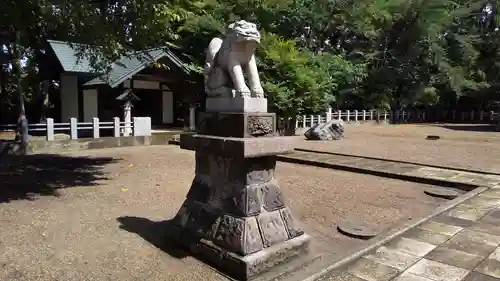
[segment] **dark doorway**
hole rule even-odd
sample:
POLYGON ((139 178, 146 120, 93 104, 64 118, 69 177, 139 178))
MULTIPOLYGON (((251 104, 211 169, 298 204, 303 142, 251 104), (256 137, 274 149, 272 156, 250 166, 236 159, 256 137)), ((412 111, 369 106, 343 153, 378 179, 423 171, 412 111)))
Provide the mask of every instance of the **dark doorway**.
POLYGON ((132 116, 135 117, 151 117, 151 121, 152 125, 157 125, 162 124, 162 100, 161 91, 157 90, 138 89, 134 89, 134 93, 140 100, 133 101, 132 116))

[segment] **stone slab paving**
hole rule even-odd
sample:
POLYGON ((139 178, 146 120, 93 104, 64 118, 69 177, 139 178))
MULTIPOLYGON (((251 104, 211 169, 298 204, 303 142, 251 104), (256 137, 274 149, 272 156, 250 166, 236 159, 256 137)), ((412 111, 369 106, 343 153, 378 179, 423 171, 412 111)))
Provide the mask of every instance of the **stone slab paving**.
POLYGON ((331 166, 334 168, 345 168, 351 170, 356 170, 362 172, 375 172, 389 175, 394 175, 409 179, 412 178, 445 182, 457 184, 465 184, 470 185, 491 187, 500 184, 500 175, 484 174, 452 169, 436 168, 423 165, 414 164, 375 159, 371 159, 353 156, 337 155, 324 152, 296 151, 293 153, 278 157, 280 160, 285 161, 296 162, 314 165, 331 166))
POLYGON ((295 160, 299 163, 330 167, 360 172, 376 172, 380 175, 392 176, 396 175, 410 179, 425 179, 457 184, 466 184, 472 188, 480 186, 487 187, 487 190, 456 206, 450 210, 404 233, 345 266, 339 268, 321 280, 356 281, 500 281, 500 175, 471 172, 460 170, 430 167, 423 165, 325 153, 321 152, 297 151, 282 157, 286 162, 295 160))
POLYGON ((456 206, 452 209, 407 231, 365 255, 325 276, 322 280, 335 281, 500 281, 500 185, 496 185, 456 206))

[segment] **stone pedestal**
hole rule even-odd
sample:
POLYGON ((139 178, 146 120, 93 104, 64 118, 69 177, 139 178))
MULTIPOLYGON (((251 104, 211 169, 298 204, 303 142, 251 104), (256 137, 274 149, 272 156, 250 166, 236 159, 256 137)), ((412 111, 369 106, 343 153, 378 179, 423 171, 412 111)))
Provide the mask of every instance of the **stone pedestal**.
POLYGON ((195 176, 185 201, 173 221, 174 228, 168 234, 173 235, 199 257, 220 269, 224 273, 241 280, 248 280, 293 257, 307 252, 309 236, 305 234, 287 207, 274 174, 276 162, 276 155, 293 151, 292 143, 289 137, 275 137, 275 115, 267 112, 245 113, 212 112, 201 114, 198 126, 198 134, 194 136, 194 148, 196 152, 196 163, 195 176))
POLYGON ((208 97, 206 100, 206 112, 233 112, 237 113, 246 112, 267 112, 267 99, 263 98, 254 98, 232 97, 208 97))

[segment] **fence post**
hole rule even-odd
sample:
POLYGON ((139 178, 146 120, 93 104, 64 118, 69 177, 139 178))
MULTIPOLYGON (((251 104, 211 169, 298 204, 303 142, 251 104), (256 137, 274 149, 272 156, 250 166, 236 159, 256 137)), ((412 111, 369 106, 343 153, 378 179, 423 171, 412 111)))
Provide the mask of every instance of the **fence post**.
POLYGON ((312 127, 314 123, 314 115, 311 115, 310 118, 310 127, 312 127))
POLYGON ((366 110, 362 110, 362 121, 366 121, 366 110))
POLYGON ((321 115, 317 115, 318 121, 317 123, 320 124, 322 120, 322 116, 321 115))
POLYGON ((384 110, 384 120, 383 118, 384 122, 387 122, 387 117, 388 115, 386 110, 384 110))
POLYGON ((358 110, 354 110, 354 121, 357 122, 358 122, 358 110))
POLYGON ((295 115, 295 128, 296 130, 299 126, 298 116, 295 115))
POLYGON ((47 118, 46 121, 46 137, 47 141, 51 141, 54 140, 54 122, 53 118, 47 118))
POLYGON ((374 112, 373 108, 371 111, 370 109, 370 118, 369 116, 371 122, 372 120, 373 122, 373 110, 374 112))
POLYGON ((494 120, 494 111, 490 111, 489 114, 489 120, 492 121, 494 120))
POLYGON ((340 110, 337 111, 338 116, 338 120, 342 120, 342 111, 340 110))
POLYGON ((349 122, 350 122, 350 110, 347 110, 346 117, 346 121, 349 122))
POLYGON ((133 136, 150 136, 152 135, 151 128, 151 118, 149 117, 134 117, 133 120, 133 136))
POLYGON ((99 126, 99 118, 95 117, 93 117, 92 120, 93 137, 93 138, 97 138, 101 137, 99 135, 100 131, 99 126))
POLYGON ((484 111, 481 110, 480 113, 480 118, 479 116, 481 122, 482 121, 484 120, 484 111))
POLYGON ((78 139, 77 122, 77 119, 75 118, 70 118, 70 139, 74 140, 77 139, 78 139))
POLYGON ((332 109, 333 108, 329 107, 327 112, 326 115, 326 122, 330 122, 332 119, 332 109))
POLYGON ((121 133, 120 135, 120 118, 118 117, 114 117, 113 120, 113 136, 116 137, 120 137, 121 133))

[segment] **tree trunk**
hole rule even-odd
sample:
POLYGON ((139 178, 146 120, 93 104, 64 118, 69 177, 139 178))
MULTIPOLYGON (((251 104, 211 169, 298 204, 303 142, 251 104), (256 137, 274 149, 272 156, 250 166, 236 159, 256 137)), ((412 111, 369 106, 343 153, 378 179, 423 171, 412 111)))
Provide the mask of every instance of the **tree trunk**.
POLYGON ((28 124, 25 111, 24 98, 24 93, 22 87, 22 78, 21 61, 20 38, 20 33, 17 29, 15 32, 15 41, 13 46, 14 56, 14 71, 16 79, 16 91, 18 98, 18 133, 20 137, 21 143, 22 153, 26 154, 27 150, 29 134, 28 136, 28 124))
POLYGON ((42 123, 46 121, 49 107, 49 92, 48 94, 50 82, 49 80, 45 80, 41 82, 42 86, 40 90, 41 91, 40 95, 41 99, 40 106, 40 122, 42 123))
POLYGON ((296 132, 296 128, 295 126, 297 118, 296 114, 291 116, 286 116, 284 119, 284 135, 287 136, 294 136, 296 132))

